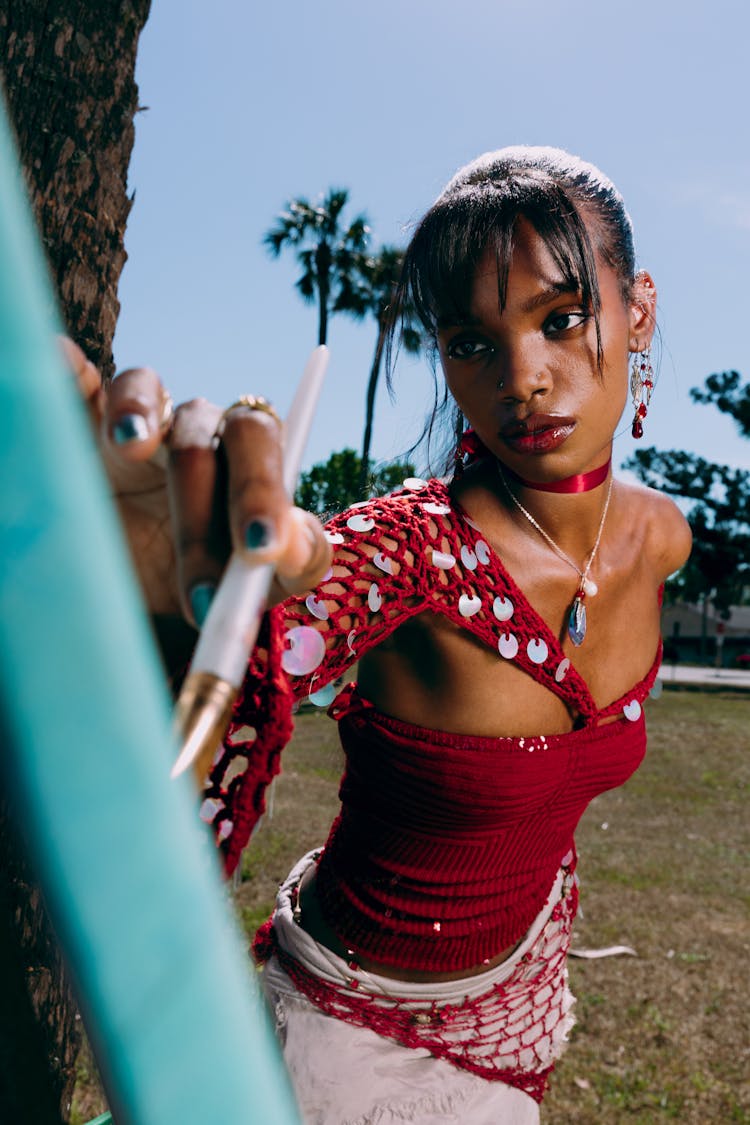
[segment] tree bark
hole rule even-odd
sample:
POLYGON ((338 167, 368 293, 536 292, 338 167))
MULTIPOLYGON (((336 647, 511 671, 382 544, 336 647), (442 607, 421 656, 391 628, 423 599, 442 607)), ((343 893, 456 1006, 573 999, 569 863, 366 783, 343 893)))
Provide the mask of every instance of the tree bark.
MULTIPOLYGON (((10 118, 15 129, 28 189, 66 329, 108 379, 113 373, 112 344, 119 307, 116 289, 126 257, 123 234, 132 203, 127 193, 127 171, 134 139, 133 118, 139 107, 134 74, 138 39, 150 9, 150 0, 7 0, 0 9, 0 58, 10 118)), ((7 793, 0 780, 0 945, 2 1004, 0 1011, 0 1120, 55 1125, 68 1120, 81 1034, 77 1011, 38 889, 9 819, 7 793)))
POLYGON ((315 253, 316 270, 319 305, 319 320, 318 345, 325 345, 327 341, 328 309, 330 286, 330 277, 332 257, 330 248, 324 240, 318 246, 315 253))
POLYGON ((127 195, 127 172, 134 139, 133 115, 140 109, 134 75, 137 41, 150 9, 150 0, 9 0, 0 11, 0 53, 11 120, 15 127, 29 192, 47 254, 67 331, 108 379, 113 373, 112 344, 119 308, 117 285, 125 261, 124 230, 133 200, 127 195))
POLYGON ((2 999, 2 1015, 0 1019, 0 1122, 33 1122, 37 1125, 59 1125, 64 1120, 63 1109, 71 1100, 80 1035, 75 1007, 66 984, 62 959, 46 920, 38 889, 30 881, 29 871, 4 802, 0 808, 0 995, 2 999))
POLYGON ((386 338, 386 324, 385 319, 382 315, 378 321, 378 335, 366 393, 366 409, 359 483, 360 499, 366 498, 369 473, 370 452, 374 415, 375 399, 386 338))

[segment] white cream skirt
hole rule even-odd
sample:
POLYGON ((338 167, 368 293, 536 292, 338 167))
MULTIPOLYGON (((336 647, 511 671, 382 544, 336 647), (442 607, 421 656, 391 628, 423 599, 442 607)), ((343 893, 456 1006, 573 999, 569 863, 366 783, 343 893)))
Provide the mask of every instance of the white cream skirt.
POLYGON ((322 1011, 296 986, 275 955, 263 966, 262 982, 305 1125, 394 1125, 401 1122, 447 1125, 539 1125, 539 1105, 529 1093, 502 1078, 502 1072, 547 1070, 561 1053, 574 1020, 565 959, 570 930, 568 914, 560 909, 571 877, 560 871, 544 906, 520 944, 504 962, 483 974, 445 983, 416 984, 364 972, 313 940, 294 919, 294 892, 306 870, 319 853, 311 852, 299 862, 279 891, 274 918, 274 930, 281 957, 328 986, 341 1003, 322 1011), (407 1012, 422 1041, 408 1046, 347 1018, 347 999, 361 1006, 363 996, 372 1004, 377 1020, 395 1009, 407 1012), (475 1071, 484 1067, 489 1077, 475 1071))

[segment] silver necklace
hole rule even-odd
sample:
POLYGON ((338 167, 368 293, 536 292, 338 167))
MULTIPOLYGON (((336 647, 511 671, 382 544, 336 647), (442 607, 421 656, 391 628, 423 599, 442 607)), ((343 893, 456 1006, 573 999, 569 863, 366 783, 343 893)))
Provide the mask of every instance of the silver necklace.
POLYGON ((595 542, 582 570, 553 539, 521 503, 512 491, 503 472, 500 461, 495 461, 498 473, 508 495, 515 506, 544 539, 560 558, 575 570, 579 577, 579 584, 568 614, 568 634, 573 644, 580 647, 586 637, 587 623, 585 600, 586 596, 593 597, 598 593, 598 585, 588 576, 599 548, 611 498, 614 477, 610 476, 606 498, 595 542))

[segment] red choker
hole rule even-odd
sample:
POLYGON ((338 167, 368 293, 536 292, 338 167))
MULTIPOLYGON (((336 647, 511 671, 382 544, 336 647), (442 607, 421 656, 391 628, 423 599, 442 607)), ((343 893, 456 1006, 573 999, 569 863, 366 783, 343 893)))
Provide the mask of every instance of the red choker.
POLYGON ((542 482, 529 481, 515 473, 503 463, 503 470, 507 477, 530 489, 540 491, 552 493, 580 493, 589 491, 598 487, 606 480, 611 464, 611 457, 607 462, 598 468, 588 472, 571 476, 558 481, 542 482))

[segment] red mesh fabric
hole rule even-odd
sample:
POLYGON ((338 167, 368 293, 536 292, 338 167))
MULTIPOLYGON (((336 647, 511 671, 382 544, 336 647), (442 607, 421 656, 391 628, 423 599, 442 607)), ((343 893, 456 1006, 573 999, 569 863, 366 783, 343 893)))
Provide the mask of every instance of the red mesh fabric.
POLYGON ((233 871, 255 825, 265 810, 265 791, 280 768, 280 753, 292 735, 292 693, 288 679, 281 669, 281 659, 283 651, 282 620, 278 614, 272 613, 265 616, 242 693, 237 702, 225 745, 216 756, 204 791, 201 818, 212 824, 223 854, 227 875, 233 871))
POLYGON ((339 981, 323 979, 281 946, 273 927, 263 927, 252 949, 261 964, 274 954, 298 991, 323 1013, 396 1041, 407 1048, 421 1048, 487 1080, 501 1081, 521 1089, 541 1103, 555 1062, 564 1047, 573 1019, 570 1010, 573 1001, 567 986, 566 958, 578 899, 577 887, 569 869, 564 879, 561 897, 535 941, 505 978, 477 993, 471 991, 471 977, 461 981, 452 1000, 418 998, 400 993, 408 985, 398 982, 382 990, 352 962, 348 973, 344 967, 339 981))
MULTIPOLYGON (((489 743, 508 756, 509 769, 527 777, 517 788, 517 799, 535 808, 543 837, 551 799, 566 804, 567 785, 562 781, 556 793, 540 804, 534 793, 550 769, 560 769, 555 756, 567 756, 567 774, 574 770, 574 748, 584 742, 601 717, 625 713, 629 718, 607 725, 607 740, 621 740, 633 769, 642 750, 643 726, 639 708, 652 686, 659 664, 660 652, 645 680, 601 711, 555 636, 524 597, 495 554, 439 481, 417 482, 396 495, 359 505, 331 521, 326 531, 335 548, 334 566, 314 594, 287 602, 269 615, 272 623, 255 655, 226 745, 212 770, 203 817, 213 822, 231 871, 263 806, 263 788, 278 769, 278 755, 289 736, 291 697, 302 698, 338 678, 360 655, 384 639, 407 618, 425 612, 439 613, 484 641, 502 659, 510 659, 564 701, 585 725, 584 730, 546 740, 550 752, 528 755, 528 739, 462 740, 468 749, 489 743)), ((511 834, 506 837, 508 870, 520 897, 532 901, 529 886, 555 867, 568 842, 561 846, 561 834, 549 838, 549 852, 530 874, 524 867, 528 835, 517 839, 511 834)), ((405 851, 419 847, 422 829, 410 826, 390 847, 405 851)), ((449 749, 443 776, 445 805, 456 801, 449 749)), ((481 803, 486 778, 475 775, 468 777, 476 802, 481 803)), ((360 838, 358 862, 366 863, 369 843, 360 838)), ((380 786, 384 814, 394 793, 380 786)), ((602 777, 602 789, 621 781, 602 777)), ((465 877, 450 867, 450 881, 465 877)), ((376 739, 371 752, 380 754, 381 743, 376 739)), ((407 731, 404 753, 414 731, 407 731)))

